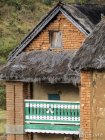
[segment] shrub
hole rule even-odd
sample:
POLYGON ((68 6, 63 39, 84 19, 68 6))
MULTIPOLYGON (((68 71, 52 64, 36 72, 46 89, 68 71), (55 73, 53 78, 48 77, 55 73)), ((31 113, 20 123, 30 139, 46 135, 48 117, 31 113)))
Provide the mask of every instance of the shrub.
POLYGON ((52 4, 52 0, 42 0, 43 3, 47 5, 51 5, 52 4))
POLYGON ((6 109, 6 102, 5 91, 5 87, 4 86, 0 86, 0 108, 2 109, 6 109))
POLYGON ((17 9, 15 10, 21 10, 22 6, 21 8, 21 0, 4 0, 5 2, 6 3, 11 6, 13 6, 17 9))

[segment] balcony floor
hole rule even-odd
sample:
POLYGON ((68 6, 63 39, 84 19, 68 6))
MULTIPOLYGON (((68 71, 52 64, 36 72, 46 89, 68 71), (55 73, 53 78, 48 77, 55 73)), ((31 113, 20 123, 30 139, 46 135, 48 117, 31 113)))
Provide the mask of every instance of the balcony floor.
POLYGON ((25 132, 41 133, 48 133, 55 134, 53 133, 58 134, 77 134, 78 136, 80 127, 79 125, 61 125, 47 124, 25 124, 25 132))

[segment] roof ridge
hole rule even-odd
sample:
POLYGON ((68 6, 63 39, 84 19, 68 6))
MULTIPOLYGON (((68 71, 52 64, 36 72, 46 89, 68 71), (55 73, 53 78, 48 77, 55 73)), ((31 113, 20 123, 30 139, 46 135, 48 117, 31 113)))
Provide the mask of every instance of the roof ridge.
POLYGON ((98 3, 92 4, 88 3, 84 4, 78 3, 68 3, 64 5, 73 5, 86 6, 94 6, 92 5, 97 6, 105 6, 105 4, 96 4, 98 3))

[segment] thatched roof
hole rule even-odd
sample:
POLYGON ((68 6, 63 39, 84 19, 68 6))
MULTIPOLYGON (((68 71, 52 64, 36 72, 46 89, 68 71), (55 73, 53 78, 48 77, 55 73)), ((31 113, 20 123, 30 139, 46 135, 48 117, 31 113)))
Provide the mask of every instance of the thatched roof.
POLYGON ((86 69, 97 69, 97 70, 101 69, 105 69, 105 17, 103 17, 100 23, 96 26, 94 30, 86 40, 83 45, 77 53, 75 57, 73 58, 72 63, 73 68, 86 69))
POLYGON ((75 73, 71 68, 71 61, 74 56, 76 52, 72 51, 73 52, 67 52, 65 51, 61 52, 45 51, 33 51, 33 52, 26 54, 28 53, 24 52, 17 57, 13 62, 9 63, 1 70, 0 75, 0 79, 8 81, 15 81, 34 82, 40 82, 59 83, 71 83, 75 84, 80 82, 80 75, 79 71, 75 71, 75 73))
POLYGON ((60 12, 64 14, 67 19, 71 22, 82 32, 86 35, 87 35, 92 32, 93 29, 95 25, 99 22, 101 18, 101 16, 102 12, 105 16, 105 6, 95 5, 74 5, 76 4, 69 5, 71 4, 58 3, 50 12, 45 15, 45 16, 31 32, 23 39, 20 43, 10 54, 8 60, 11 61, 18 55, 32 42, 34 38, 38 36, 38 35, 54 18, 60 12))
POLYGON ((105 5, 90 4, 89 4, 87 5, 76 5, 76 6, 79 10, 79 12, 80 10, 82 14, 83 13, 89 20, 90 21, 94 24, 92 25, 94 25, 98 24, 101 20, 101 14, 105 15, 105 5))

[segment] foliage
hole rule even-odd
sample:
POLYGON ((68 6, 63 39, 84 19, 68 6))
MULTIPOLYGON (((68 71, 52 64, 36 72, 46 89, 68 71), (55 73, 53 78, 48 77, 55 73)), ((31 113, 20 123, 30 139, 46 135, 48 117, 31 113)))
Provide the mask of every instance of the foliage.
POLYGON ((6 129, 5 131, 6 118, 6 111, 1 109, 0 110, 0 140, 6 140, 5 135, 6 129))
POLYGON ((49 5, 51 5, 52 1, 53 0, 42 0, 43 3, 49 5))
POLYGON ((5 94, 5 88, 2 86, 0 86, 0 108, 5 109, 6 109, 6 102, 5 97, 6 99, 5 94))
POLYGON ((5 3, 8 4, 10 6, 14 6, 17 10, 21 10, 21 0, 4 0, 4 5, 5 3))

